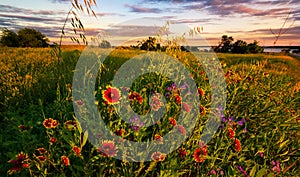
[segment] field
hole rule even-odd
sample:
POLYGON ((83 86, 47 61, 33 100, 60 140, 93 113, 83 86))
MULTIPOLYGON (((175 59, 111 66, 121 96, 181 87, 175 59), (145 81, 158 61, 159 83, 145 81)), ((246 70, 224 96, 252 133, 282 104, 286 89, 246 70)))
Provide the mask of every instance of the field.
MULTIPOLYGON (((178 57, 183 66, 187 68, 197 87, 197 97, 200 101, 199 110, 193 111, 193 105, 183 99, 190 97, 189 85, 176 85, 167 77, 155 73, 148 73, 134 80, 133 84, 123 90, 113 87, 113 76, 118 73, 120 66, 138 53, 142 54, 147 52, 126 49, 113 51, 102 64, 100 72, 96 79, 96 86, 92 88, 96 98, 95 104, 105 123, 116 136, 120 137, 115 141, 107 141, 104 132, 97 134, 97 140, 92 141, 93 133, 97 128, 93 127, 92 131, 85 131, 87 125, 80 125, 78 115, 74 113, 73 100, 76 109, 87 108, 89 100, 72 98, 73 76, 76 64, 82 52, 82 48, 64 48, 61 53, 51 48, 42 49, 24 48, 0 48, 0 134, 0 173, 2 177, 8 174, 12 176, 252 176, 295 176, 299 175, 300 89, 300 60, 284 54, 217 54, 226 80, 226 107, 220 107, 216 110, 212 110, 211 96, 213 87, 209 82, 215 78, 209 78, 199 62, 185 52, 172 52, 168 53, 178 57), (127 153, 121 151, 122 143, 125 139, 134 142, 151 142, 160 145, 168 145, 175 150, 168 154, 158 151, 152 150, 150 156, 153 161, 133 162, 137 159, 129 159, 127 153), (125 122, 120 119, 117 110, 122 108, 113 106, 128 98, 123 94, 124 90, 129 93, 129 104, 138 115, 145 115, 151 110, 159 110, 165 107, 166 113, 160 121, 152 117, 144 123, 137 116, 125 122), (204 126, 209 120, 209 115, 215 113, 221 119, 221 125, 207 145, 200 141, 204 126), (180 121, 178 117, 181 111, 187 116, 200 112, 194 129, 189 130, 188 122, 180 121), (172 129, 176 138, 170 139, 164 138, 172 129), (174 142, 186 139, 183 144, 175 147, 174 142), (149 124, 154 120, 155 124, 148 127, 143 124, 149 124), (126 160, 120 161, 114 157, 119 157, 126 160), (162 101, 161 95, 167 98, 162 101)), ((126 107, 124 117, 131 115, 126 107)), ((86 117, 92 116, 89 112, 85 112, 86 117)))

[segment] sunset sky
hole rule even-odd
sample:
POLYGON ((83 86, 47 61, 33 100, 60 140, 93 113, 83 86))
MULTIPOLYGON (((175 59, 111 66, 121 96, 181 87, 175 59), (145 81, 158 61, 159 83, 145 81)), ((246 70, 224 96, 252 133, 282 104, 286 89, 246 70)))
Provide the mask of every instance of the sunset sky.
MULTIPOLYGON (((226 34, 233 37, 235 40, 241 39, 252 43, 254 39, 260 41, 260 45, 265 46, 272 46, 275 38, 271 31, 278 33, 286 18, 291 11, 289 19, 285 25, 284 31, 289 28, 279 39, 277 45, 296 46, 300 46, 300 0, 197 0, 97 0, 98 6, 94 8, 98 17, 88 16, 81 16, 81 19, 86 29, 87 35, 95 35, 104 29, 109 31, 113 31, 121 37, 125 36, 132 37, 137 35, 146 36, 153 35, 153 30, 154 26, 149 26, 148 21, 139 20, 139 23, 134 24, 134 19, 138 18, 165 21, 170 21, 175 24, 181 24, 193 28, 196 26, 204 27, 201 36, 207 40, 210 45, 217 45, 222 35, 226 34), (119 25, 118 28, 111 27, 127 21, 132 20, 133 22, 127 25, 119 25), (123 35, 122 31, 127 31, 123 35)), ((37 1, 29 0, 0 0, 0 28, 5 27, 16 32, 18 29, 26 27, 38 29, 50 39, 50 43, 58 41, 64 21, 71 6, 71 0, 41 0, 37 1)), ((65 38, 65 43, 69 40, 65 38)), ((71 22, 68 22, 69 27, 71 22)))

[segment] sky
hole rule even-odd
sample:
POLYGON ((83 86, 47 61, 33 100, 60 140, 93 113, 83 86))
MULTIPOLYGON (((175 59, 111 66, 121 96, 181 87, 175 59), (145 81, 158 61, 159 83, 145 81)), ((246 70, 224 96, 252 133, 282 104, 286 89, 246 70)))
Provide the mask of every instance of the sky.
MULTIPOLYGON (((256 40, 263 46, 274 46, 275 34, 278 34, 284 23, 283 33, 275 45, 294 46, 300 46, 300 0, 96 0, 98 5, 93 8, 98 18, 77 12, 85 28, 85 31, 88 38, 102 34, 108 34, 112 35, 121 41, 128 40, 135 40, 136 37, 144 37, 156 35, 158 29, 168 21, 174 25, 178 29, 185 27, 192 29, 199 26, 203 29, 200 33, 201 38, 205 39, 208 45, 214 46, 218 44, 222 35, 232 36, 236 40, 240 39, 250 43, 256 40), (288 19, 284 25, 287 16, 288 19)), ((50 40, 50 43, 58 42, 64 22, 71 7, 71 0, 0 0, 0 28, 5 27, 16 32, 20 29, 25 27, 37 29, 47 36, 50 40)), ((69 17, 67 22, 66 31, 66 38, 63 39, 63 43, 70 43, 69 36, 73 35, 71 30, 71 21, 69 17)), ((204 45, 196 40, 192 44, 194 45, 204 45)))

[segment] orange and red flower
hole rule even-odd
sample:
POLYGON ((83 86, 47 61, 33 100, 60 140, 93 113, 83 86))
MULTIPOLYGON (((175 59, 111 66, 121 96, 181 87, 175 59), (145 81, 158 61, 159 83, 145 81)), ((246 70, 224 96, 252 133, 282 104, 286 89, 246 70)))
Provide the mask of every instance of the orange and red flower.
POLYGON ((241 144, 239 140, 237 139, 235 139, 234 144, 235 149, 237 152, 241 151, 241 144))
POLYGON ((203 97, 205 93, 203 89, 199 88, 198 87, 198 92, 201 97, 203 97))
POLYGON ((104 156, 107 157, 107 156, 112 157, 116 156, 117 154, 117 149, 113 141, 103 141, 102 144, 102 146, 98 148, 98 152, 104 156))
POLYGON ((19 125, 18 127, 20 130, 22 132, 26 130, 29 130, 33 127, 31 126, 19 125))
POLYGON ((154 152, 151 156, 152 159, 156 161, 164 161, 165 160, 166 154, 159 152, 154 152))
POLYGON ((114 87, 108 86, 105 88, 107 89, 102 92, 103 96, 103 98, 106 102, 108 104, 114 104, 118 103, 121 96, 121 95, 120 91, 116 88, 114 87))
POLYGON ((185 158, 187 153, 185 148, 182 147, 178 149, 178 156, 181 158, 185 158))
POLYGON ((73 148, 72 149, 76 156, 80 156, 81 154, 81 148, 80 148, 77 146, 73 146, 73 148))
POLYGON ((46 118, 43 122, 44 127, 46 127, 48 129, 52 128, 56 128, 58 125, 58 124, 57 120, 55 120, 51 118, 47 119, 46 118))
POLYGON ((142 104, 143 100, 143 98, 140 94, 136 92, 133 92, 129 94, 129 100, 137 101, 139 104, 142 104))
POLYGON ((169 119, 170 123, 172 126, 176 126, 176 120, 174 118, 170 117, 169 119))
POLYGON ((53 143, 52 144, 57 142, 57 139, 54 137, 50 137, 49 141, 51 142, 49 143, 53 143))
POLYGON ((25 154, 22 152, 21 152, 17 155, 16 156, 17 160, 12 160, 8 161, 9 163, 14 164, 14 167, 13 167, 9 170, 8 171, 9 174, 14 174, 12 173, 18 172, 23 168, 28 168, 29 166, 29 164, 27 162, 28 158, 27 154, 25 154))
POLYGON ((44 148, 39 148, 36 150, 40 153, 38 154, 46 154, 47 152, 48 151, 44 148))
POLYGON ((163 142, 163 137, 157 134, 155 134, 155 139, 157 143, 162 144, 163 142))
POLYGON ((70 165, 70 161, 68 157, 64 155, 62 156, 61 157, 62 162, 65 166, 69 166, 70 165))
POLYGON ((204 106, 200 105, 200 111, 201 115, 204 115, 202 116, 206 115, 206 111, 204 106))
POLYGON ((77 126, 77 122, 75 121, 69 120, 65 122, 64 125, 65 128, 71 131, 75 129, 77 126))
POLYGON ((175 94, 175 101, 177 104, 181 104, 181 96, 179 94, 175 94))
POLYGON ((206 146, 202 146, 204 147, 199 148, 201 147, 196 148, 194 152, 194 160, 197 162, 204 162, 205 159, 207 155, 208 151, 206 146))
POLYGON ((235 132, 232 128, 228 128, 228 135, 230 139, 234 139, 235 135, 235 132))
POLYGON ((45 162, 46 158, 45 156, 37 156, 36 158, 41 162, 43 162, 41 163, 45 162))

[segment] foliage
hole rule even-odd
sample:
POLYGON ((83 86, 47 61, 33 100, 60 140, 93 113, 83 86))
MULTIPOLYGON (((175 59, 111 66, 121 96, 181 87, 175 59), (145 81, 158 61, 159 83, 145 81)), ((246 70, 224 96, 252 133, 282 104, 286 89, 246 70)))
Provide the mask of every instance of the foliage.
POLYGON ((231 37, 226 36, 228 35, 223 35, 221 41, 220 41, 218 46, 213 50, 216 52, 227 53, 231 52, 232 53, 239 53, 243 54, 250 53, 261 53, 263 52, 263 48, 258 45, 259 42, 255 40, 254 41, 253 43, 246 44, 248 43, 242 40, 237 40, 237 41, 233 43, 234 39, 231 37))
MULTIPOLYGON (((218 54, 224 68, 227 83, 228 97, 225 113, 222 117, 222 125, 210 143, 204 148, 198 140, 210 109, 210 87, 205 73, 197 62, 190 57, 189 53, 183 52, 178 53, 180 60, 194 77, 198 84, 202 108, 198 123, 191 136, 184 142, 180 148, 158 161, 136 163, 117 160, 99 153, 98 149, 87 141, 88 134, 83 132, 73 113, 71 91, 72 73, 81 51, 64 50, 61 61, 53 60, 48 49, 19 49, 1 48, 1 87, 1 98, 8 99, 4 102, 11 107, 0 111, 3 116, 0 126, 0 133, 5 136, 0 136, 0 170, 1 176, 7 176, 7 171, 15 167, 21 167, 19 172, 15 172, 11 176, 150 176, 279 176, 295 176, 299 173, 298 169, 299 145, 299 103, 300 95, 298 61, 288 56, 255 54, 218 54), (194 152, 202 153, 201 157, 195 159, 194 152), (58 77, 62 78, 58 84, 58 77), (16 90, 19 92, 6 92, 16 90), (45 124, 47 121, 52 124, 45 124)), ((153 129, 141 128, 137 131, 126 124, 119 124, 120 121, 111 106, 103 103, 104 99, 101 95, 119 67, 138 52, 145 52, 134 50, 115 50, 104 64, 107 68, 104 82, 99 82, 101 87, 96 87, 99 108, 103 113, 107 113, 106 121, 111 130, 118 132, 121 139, 132 139, 136 141, 151 140, 156 137, 152 133, 163 136, 166 130, 177 126, 175 120, 161 119, 160 124, 163 128, 158 125, 153 129)), ((169 86, 170 82, 165 80, 165 85, 148 85, 148 83, 157 80, 157 76, 149 74, 137 79, 131 89, 142 96, 142 102, 132 100, 132 107, 138 111, 140 107, 147 106, 148 95, 142 90, 153 90, 162 88, 164 94, 168 91, 162 86, 169 86)), ((170 98, 169 103, 172 108, 179 107, 170 98)), ((172 86, 173 90, 186 88, 179 86, 172 86)), ((80 106, 83 102, 75 102, 80 106)))
POLYGON ((2 35, 0 41, 0 42, 3 46, 12 47, 46 47, 50 44, 48 44, 49 41, 47 37, 46 39, 46 36, 40 32, 34 29, 29 28, 25 28, 21 29, 17 32, 17 34, 12 31, 7 29, 8 28, 4 28, 2 31, 2 35))
POLYGON ((8 28, 3 28, 2 30, 2 34, 0 40, 0 44, 4 46, 11 47, 17 47, 19 46, 19 42, 17 34, 13 31, 6 29, 8 28))

